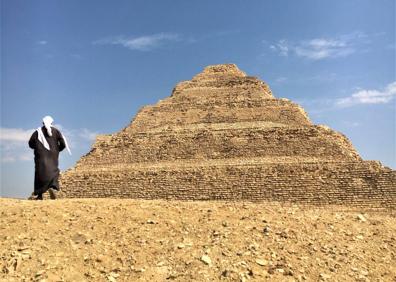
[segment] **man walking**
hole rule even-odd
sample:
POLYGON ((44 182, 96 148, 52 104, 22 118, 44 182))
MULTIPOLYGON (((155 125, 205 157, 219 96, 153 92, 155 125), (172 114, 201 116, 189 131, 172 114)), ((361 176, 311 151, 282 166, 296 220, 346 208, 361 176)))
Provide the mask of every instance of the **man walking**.
POLYGON ((57 191, 59 191, 59 172, 58 164, 59 152, 66 148, 71 155, 71 153, 65 138, 59 130, 52 126, 53 120, 50 116, 43 117, 43 126, 38 128, 32 135, 29 141, 29 147, 34 150, 35 171, 34 188, 33 196, 38 196, 34 199, 43 200, 43 193, 49 190, 50 198, 55 200, 57 196, 57 191))

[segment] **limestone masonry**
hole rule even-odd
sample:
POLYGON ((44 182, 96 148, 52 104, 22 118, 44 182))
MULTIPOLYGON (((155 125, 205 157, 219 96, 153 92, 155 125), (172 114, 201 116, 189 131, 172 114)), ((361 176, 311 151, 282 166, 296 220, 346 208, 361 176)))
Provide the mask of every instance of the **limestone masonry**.
POLYGON ((257 78, 248 76, 233 64, 209 66, 189 81, 180 82, 174 89, 171 96, 152 106, 143 107, 129 125, 118 133, 98 136, 92 150, 78 161, 77 166, 62 174, 61 183, 65 197, 100 197, 195 200, 249 200, 253 201, 268 200, 322 205, 329 204, 344 204, 353 206, 394 208, 396 204, 396 171, 383 166, 378 161, 363 161, 345 135, 324 126, 312 124, 303 108, 287 99, 278 99, 273 96, 269 86, 257 78))

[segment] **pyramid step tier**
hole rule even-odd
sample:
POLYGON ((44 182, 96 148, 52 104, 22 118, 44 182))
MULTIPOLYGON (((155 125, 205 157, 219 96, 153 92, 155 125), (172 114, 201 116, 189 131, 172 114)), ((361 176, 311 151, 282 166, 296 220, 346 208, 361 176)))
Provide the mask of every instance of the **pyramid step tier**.
POLYGON ((292 126, 301 125, 312 125, 303 109, 298 105, 286 100, 275 99, 249 100, 243 100, 239 101, 234 97, 228 101, 224 98, 216 101, 202 101, 195 103, 187 101, 183 103, 179 102, 165 100, 157 105, 143 108, 138 114, 131 125, 127 130, 130 131, 143 131, 158 127, 176 125, 204 123, 214 123, 258 121, 264 121, 277 123, 281 123, 292 126))
POLYGON ((372 161, 352 162, 317 161, 309 160, 282 162, 258 161, 224 160, 223 162, 207 161, 184 163, 165 163, 153 165, 129 165, 98 166, 93 169, 73 169, 61 176, 61 185, 67 188, 65 192, 67 197, 103 197, 159 199, 196 200, 229 200, 278 201, 318 205, 337 204, 377 208, 395 208, 396 192, 394 188, 396 184, 396 171, 383 167, 377 162, 372 161))
POLYGON ((308 157, 316 157, 339 160, 360 160, 359 156, 350 143, 343 135, 319 126, 299 127, 254 127, 255 123, 247 123, 238 128, 235 124, 229 127, 217 128, 213 125, 209 128, 203 128, 198 126, 194 128, 189 127, 171 128, 167 130, 132 134, 124 133, 108 136, 103 136, 98 139, 90 153, 79 161, 78 165, 94 165, 118 163, 132 163, 196 159, 212 159, 270 157, 288 156, 293 157, 303 156, 308 157))
POLYGON ((177 85, 172 92, 171 98, 186 98, 190 97, 199 98, 202 100, 213 97, 223 98, 230 97, 241 97, 245 96, 246 98, 253 97, 261 99, 273 99, 272 91, 270 89, 266 84, 256 78, 231 79, 221 80, 205 80, 198 83, 191 81, 182 82, 177 85))

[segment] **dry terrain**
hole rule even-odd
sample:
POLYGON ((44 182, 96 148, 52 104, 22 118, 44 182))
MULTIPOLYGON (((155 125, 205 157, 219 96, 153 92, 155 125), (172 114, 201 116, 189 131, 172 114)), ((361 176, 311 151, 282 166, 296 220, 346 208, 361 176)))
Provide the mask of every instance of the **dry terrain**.
POLYGON ((233 281, 396 281, 396 225, 395 212, 383 211, 365 211, 334 206, 320 208, 272 203, 224 202, 194 202, 146 200, 88 199, 64 199, 53 201, 33 201, 9 199, 0 199, 0 281, 233 281))

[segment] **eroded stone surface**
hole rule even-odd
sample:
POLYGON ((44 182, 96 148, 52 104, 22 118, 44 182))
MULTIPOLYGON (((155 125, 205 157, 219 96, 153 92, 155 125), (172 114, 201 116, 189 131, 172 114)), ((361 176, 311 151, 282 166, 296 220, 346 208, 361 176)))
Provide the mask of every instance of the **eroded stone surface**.
POLYGON ((319 205, 328 204, 344 204, 369 207, 394 207, 396 203, 396 172, 374 161, 363 161, 346 136, 325 126, 312 124, 303 108, 287 99, 278 99, 274 97, 268 85, 256 77, 248 76, 233 64, 209 66, 190 80, 177 84, 171 96, 151 106, 144 106, 129 125, 118 133, 98 136, 92 150, 77 163, 76 167, 62 174, 61 180, 66 197, 120 197, 125 198, 209 200, 213 199, 236 200, 270 200, 295 202, 319 205))

